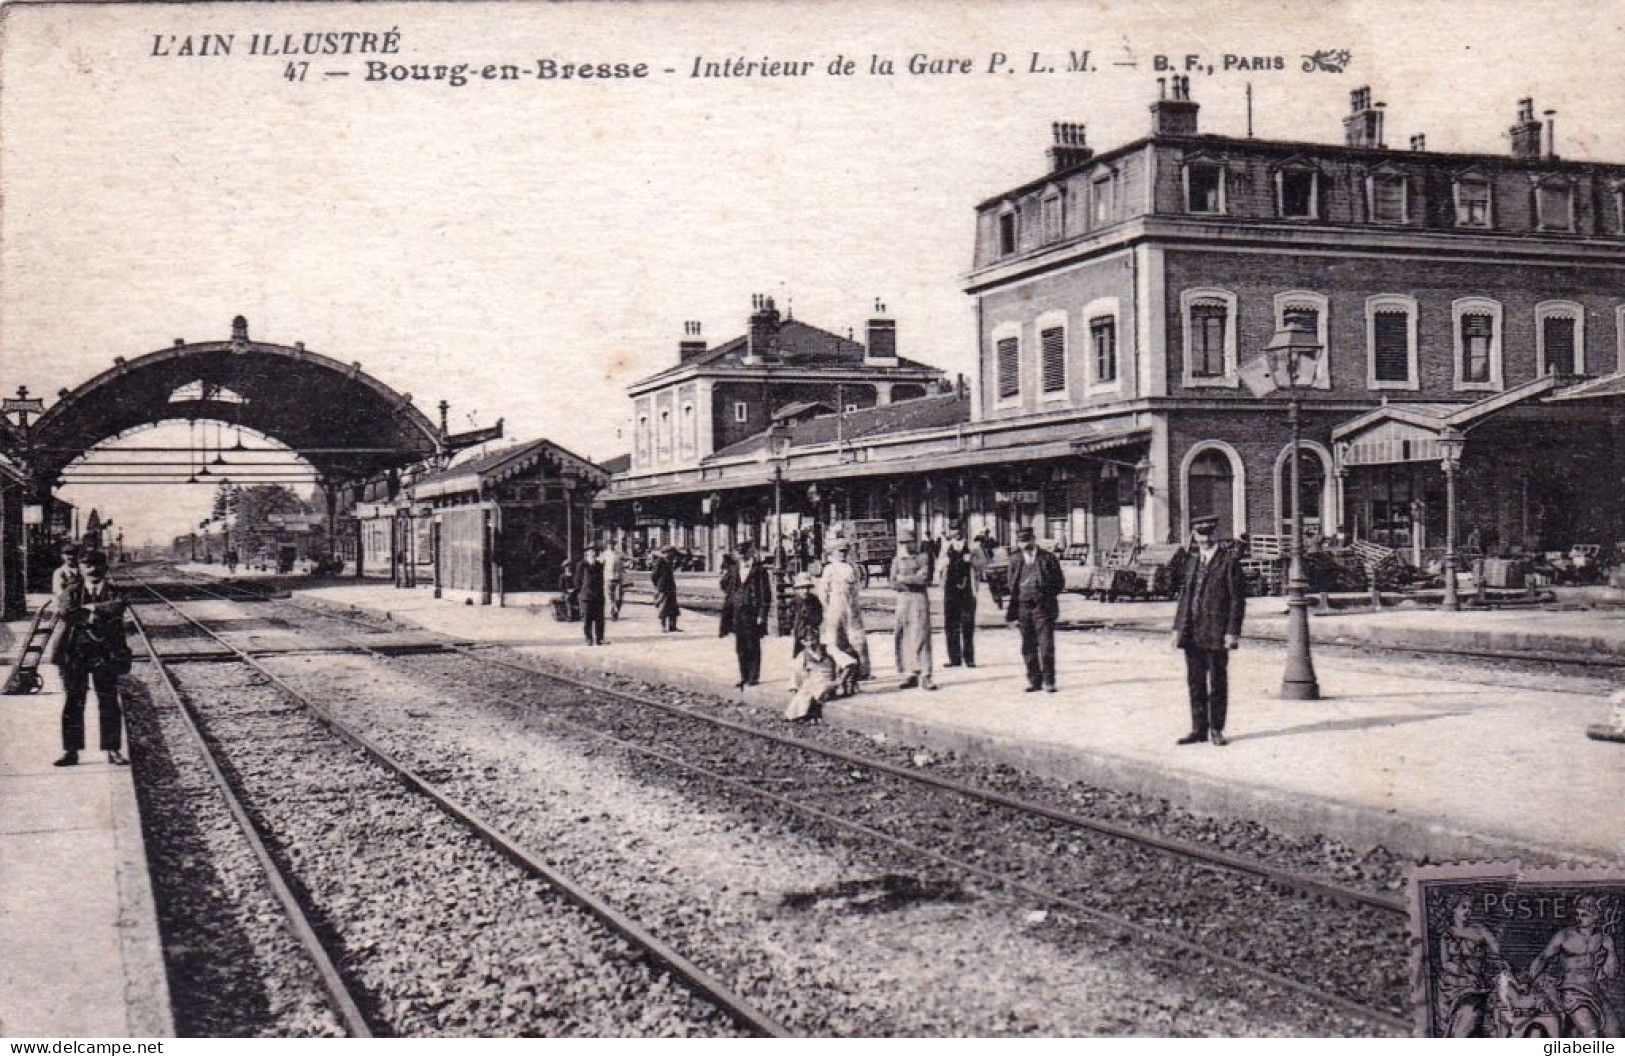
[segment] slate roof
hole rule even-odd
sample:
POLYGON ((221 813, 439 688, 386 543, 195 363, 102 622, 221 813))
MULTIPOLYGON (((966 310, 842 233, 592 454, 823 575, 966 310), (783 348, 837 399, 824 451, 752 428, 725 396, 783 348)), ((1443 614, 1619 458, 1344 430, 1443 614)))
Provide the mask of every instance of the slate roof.
MULTIPOLYGON (((970 400, 965 396, 951 392, 922 397, 859 410, 841 415, 831 414, 789 424, 778 431, 780 437, 787 438, 792 448, 811 446, 843 439, 849 441, 868 440, 890 434, 951 427, 970 422, 970 400)), ((763 431, 712 454, 706 461, 750 455, 764 448, 768 441, 769 431, 763 431)))
POLYGON ((459 465, 455 465, 414 482, 411 487, 414 497, 423 498, 475 490, 486 480, 502 480, 527 470, 543 459, 570 467, 600 487, 608 483, 608 473, 601 467, 544 438, 518 444, 485 453, 459 465))
MULTIPOLYGON (((759 358, 757 364, 746 364, 747 336, 741 335, 637 382, 641 386, 695 367, 719 367, 753 369, 775 366, 799 368, 850 368, 863 367, 865 346, 858 342, 794 319, 785 319, 779 324, 776 340, 771 348, 754 350, 759 358)), ((930 365, 898 356, 896 369, 917 370, 936 370, 930 365)))

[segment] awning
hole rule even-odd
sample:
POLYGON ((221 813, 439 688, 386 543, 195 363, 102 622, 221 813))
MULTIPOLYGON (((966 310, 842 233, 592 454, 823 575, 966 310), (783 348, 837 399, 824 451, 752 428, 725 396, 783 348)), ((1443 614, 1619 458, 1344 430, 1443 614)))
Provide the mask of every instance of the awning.
POLYGON ((1149 427, 1138 426, 1125 428, 1097 430, 1083 435, 1072 441, 1072 454, 1084 455, 1106 451, 1136 443, 1150 441, 1151 431, 1149 427))
POLYGON ((1446 430, 1463 432, 1504 411, 1550 395, 1574 379, 1547 375, 1469 403, 1386 403, 1335 426, 1331 432, 1342 466, 1378 465, 1411 462, 1438 462, 1443 456, 1439 441, 1446 430))
POLYGON ((1614 399, 1625 397, 1625 370, 1576 384, 1552 393, 1545 402, 1553 403, 1580 401, 1614 399))

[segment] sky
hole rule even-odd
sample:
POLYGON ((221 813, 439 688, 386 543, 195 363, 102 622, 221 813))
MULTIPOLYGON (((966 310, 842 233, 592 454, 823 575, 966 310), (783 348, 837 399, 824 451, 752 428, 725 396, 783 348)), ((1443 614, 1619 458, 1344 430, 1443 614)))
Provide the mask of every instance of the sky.
MULTIPOLYGON (((0 43, 0 389, 53 393, 174 340, 223 340, 240 313, 256 339, 306 347, 363 368, 428 411, 447 398, 454 430, 505 420, 509 438, 548 437, 592 459, 627 451, 625 385, 674 362, 684 320, 700 320, 713 344, 743 331, 752 293, 768 293, 812 325, 860 329, 876 296, 897 317, 902 354, 967 374, 975 364, 974 309, 963 291, 976 203, 1043 174, 1051 121, 1082 121, 1098 151, 1144 136, 1156 91, 1154 57, 1202 56, 1191 83, 1205 132, 1245 133, 1245 85, 1253 85, 1255 135, 1339 142, 1350 89, 1367 84, 1387 107, 1387 140, 1398 147, 1422 131, 1431 150, 1505 151, 1518 97, 1557 111, 1557 150, 1574 158, 1625 160, 1624 0, 1584 6, 1541 0, 1463 0, 1451 3, 920 3, 5 4, 0 43), (368 64, 515 64, 529 74, 541 60, 649 64, 650 79, 473 83, 367 81, 368 64), (247 54, 252 34, 394 30, 401 36, 398 55, 316 56, 294 81, 285 58, 247 54), (692 78, 695 59, 811 60, 810 77, 692 78), (1029 74, 1029 52, 1063 68, 1067 51, 1087 49, 1095 72, 1029 74), (908 75, 909 56, 972 60, 971 74, 908 75), (1353 55, 1344 73, 1302 72, 1304 55, 1343 49, 1353 55), (1224 71, 1223 55, 1282 57, 1282 70, 1224 71), (233 35, 231 55, 179 55, 205 34, 233 35), (871 54, 894 60, 894 76, 867 74, 871 54), (838 55, 856 62, 852 76, 824 72, 838 55), (985 72, 996 51, 1018 72, 985 72)), ((118 516, 130 540, 183 532, 208 511, 208 489, 79 486, 64 497, 118 516)))

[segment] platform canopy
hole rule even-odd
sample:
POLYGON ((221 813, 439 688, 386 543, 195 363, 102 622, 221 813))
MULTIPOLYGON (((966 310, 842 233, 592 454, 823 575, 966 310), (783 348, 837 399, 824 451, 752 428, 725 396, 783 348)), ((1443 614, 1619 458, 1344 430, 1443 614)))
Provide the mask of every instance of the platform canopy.
POLYGON ((60 395, 32 427, 25 458, 34 481, 45 486, 56 480, 64 468, 102 442, 165 421, 206 420, 236 425, 285 444, 330 482, 353 481, 420 462, 445 448, 441 432, 413 404, 411 395, 398 392, 362 371, 359 363, 347 364, 303 348, 248 340, 246 320, 236 318, 231 341, 177 344, 128 361, 118 357, 113 368, 60 395))

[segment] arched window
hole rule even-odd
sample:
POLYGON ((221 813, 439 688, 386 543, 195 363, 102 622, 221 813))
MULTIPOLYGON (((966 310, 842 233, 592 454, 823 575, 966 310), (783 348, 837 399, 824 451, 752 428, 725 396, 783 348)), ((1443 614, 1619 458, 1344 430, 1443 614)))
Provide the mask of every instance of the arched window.
MULTIPOLYGON (((1332 534, 1336 528, 1336 513, 1331 485, 1334 478, 1330 453, 1318 443, 1307 441, 1301 447, 1299 458, 1299 489, 1300 510, 1306 538, 1332 534)), ((1280 452, 1275 465, 1276 478, 1274 487, 1276 531, 1282 535, 1291 531, 1291 450, 1288 444, 1280 452)))
POLYGON ((1537 304, 1535 313, 1536 321, 1537 369, 1541 376, 1552 373, 1566 376, 1586 373, 1584 322, 1584 311, 1579 304, 1567 301, 1548 301, 1537 304))
POLYGON ((1498 391, 1503 387, 1502 342, 1502 307, 1499 302, 1485 298, 1462 298, 1453 303, 1455 354, 1454 372, 1456 389, 1498 391))
POLYGON ((1218 518, 1220 535, 1234 537, 1245 530, 1244 483, 1239 474, 1239 458, 1230 446, 1215 442, 1209 442, 1192 449, 1186 456, 1182 477, 1184 534, 1188 534, 1190 524, 1193 520, 1209 516, 1218 518))

